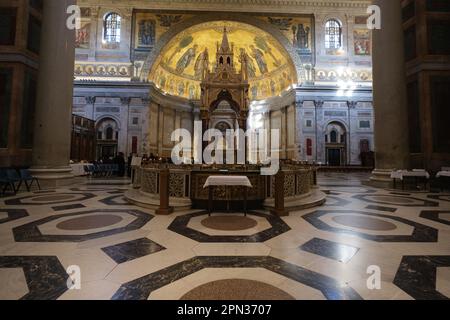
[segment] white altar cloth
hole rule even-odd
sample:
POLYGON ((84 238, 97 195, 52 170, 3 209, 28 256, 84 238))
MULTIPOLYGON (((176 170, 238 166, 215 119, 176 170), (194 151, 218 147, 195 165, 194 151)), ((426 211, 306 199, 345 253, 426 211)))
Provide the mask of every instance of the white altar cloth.
POLYGON ((204 188, 206 188, 212 186, 243 186, 247 187, 252 188, 252 185, 250 181, 247 176, 209 176, 204 186, 204 188))
POLYGON ((440 171, 442 172, 438 172, 436 176, 436 178, 445 177, 450 177, 450 171, 440 171))
POLYGON ((87 166, 92 164, 84 163, 78 163, 76 164, 72 164, 70 165, 72 169, 72 174, 75 176, 83 176, 87 174, 84 169, 84 166, 87 166))
POLYGON ((430 177, 429 173, 424 170, 418 170, 412 171, 400 170, 398 171, 393 171, 391 174, 391 179, 398 179, 403 180, 404 177, 424 177, 428 179, 430 178, 430 177))

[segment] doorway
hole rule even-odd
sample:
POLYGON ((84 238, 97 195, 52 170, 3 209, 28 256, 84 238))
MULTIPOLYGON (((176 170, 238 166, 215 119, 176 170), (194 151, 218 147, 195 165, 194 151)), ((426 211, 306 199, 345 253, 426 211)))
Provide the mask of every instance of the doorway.
POLYGON ((327 152, 328 162, 330 166, 341 166, 341 149, 335 148, 328 148, 327 152))
POLYGON ((97 159, 101 159, 105 160, 114 158, 117 154, 118 150, 119 127, 117 122, 111 118, 104 118, 97 123, 97 159))
POLYGON ((101 157, 104 158, 114 158, 116 155, 116 145, 104 145, 106 146, 102 146, 101 151, 101 157))
POLYGON ((328 124, 325 134, 325 149, 326 161, 329 166, 343 166, 347 165, 346 157, 347 143, 347 133, 345 127, 342 123, 335 121, 328 124))

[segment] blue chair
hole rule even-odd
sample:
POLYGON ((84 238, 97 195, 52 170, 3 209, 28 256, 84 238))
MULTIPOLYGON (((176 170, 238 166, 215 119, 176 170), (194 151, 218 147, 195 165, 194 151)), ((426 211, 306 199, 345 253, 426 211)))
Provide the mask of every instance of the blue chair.
POLYGON ((93 176, 99 176, 101 173, 101 169, 100 165, 94 165, 93 172, 93 176))
POLYGON ((94 166, 92 165, 85 165, 84 168, 85 173, 90 176, 92 176, 94 172, 94 166))
POLYGON ((107 164, 105 167, 105 176, 110 177, 112 174, 112 166, 111 164, 107 164))
POLYGON ((27 186, 27 191, 29 192, 32 186, 33 182, 36 182, 38 186, 39 190, 41 190, 40 184, 38 179, 37 178, 32 176, 29 170, 23 169, 21 169, 20 172, 20 177, 23 182, 25 182, 26 188, 27 186))
POLYGON ((95 166, 93 165, 88 165, 88 167, 91 177, 93 177, 95 172, 95 166))
POLYGON ((19 191, 23 181, 22 180, 18 172, 14 169, 7 169, 6 172, 8 180, 10 181, 15 188, 15 192, 19 191))
POLYGON ((104 173, 105 177, 107 177, 111 176, 112 172, 112 165, 110 164, 105 164, 104 167, 104 173))
POLYGON ((4 195, 9 187, 14 194, 15 196, 17 193, 14 184, 10 181, 7 175, 7 171, 2 169, 0 171, 0 186, 2 186, 4 187, 0 189, 1 190, 1 194, 4 195))
POLYGON ((104 177, 105 175, 106 177, 107 172, 106 167, 107 169, 107 164, 101 164, 100 166, 99 164, 100 176, 104 177))
MULTIPOLYGON (((7 189, 10 188, 12 192, 16 195, 17 191, 20 187, 20 177, 18 180, 16 177, 10 170, 0 170, 0 181, 2 186, 3 184, 2 194, 4 195, 5 194, 7 189), (16 189, 16 182, 19 182, 19 185, 16 189)), ((13 170, 16 174, 15 170, 13 170)))
POLYGON ((118 164, 114 164, 113 166, 112 164, 112 170, 113 174, 117 175, 119 171, 119 166, 118 164))
POLYGON ((108 172, 108 164, 102 164, 101 167, 102 176, 107 176, 108 172))

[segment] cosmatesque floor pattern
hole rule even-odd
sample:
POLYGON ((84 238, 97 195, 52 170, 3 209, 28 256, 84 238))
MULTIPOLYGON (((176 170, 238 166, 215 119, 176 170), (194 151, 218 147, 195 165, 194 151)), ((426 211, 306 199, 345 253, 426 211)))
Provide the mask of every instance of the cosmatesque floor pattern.
POLYGON ((156 216, 153 211, 128 204, 122 195, 129 186, 127 180, 81 180, 70 187, 0 198, 0 299, 232 299, 297 299, 302 300, 339 299, 450 299, 450 193, 398 192, 367 187, 361 183, 368 178, 366 174, 323 173, 319 175, 320 188, 329 194, 324 206, 291 213, 288 217, 276 217, 264 211, 253 211, 244 219, 239 213, 225 214, 215 213, 212 220, 205 211, 190 210, 167 216, 156 216), (74 280, 80 285, 69 288, 74 280), (73 280, 73 269, 78 277, 73 280))

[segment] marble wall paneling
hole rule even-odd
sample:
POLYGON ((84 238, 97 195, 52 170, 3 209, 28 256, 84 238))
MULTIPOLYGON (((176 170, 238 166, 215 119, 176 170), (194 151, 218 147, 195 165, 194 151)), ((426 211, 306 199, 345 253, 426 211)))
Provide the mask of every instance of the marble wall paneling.
POLYGON ((170 156, 170 152, 174 144, 171 140, 171 135, 174 130, 175 130, 176 126, 176 111, 170 108, 164 108, 163 111, 163 118, 164 116, 162 123, 163 125, 162 130, 163 140, 162 138, 163 146, 163 154, 166 156, 170 156))
POLYGON ((150 120, 149 118, 150 123, 149 136, 149 140, 150 148, 152 149, 156 149, 158 148, 158 144, 159 120, 158 122, 159 116, 159 108, 157 104, 153 103, 150 106, 150 120))
POLYGON ((282 145, 282 116, 281 111, 278 110, 271 113, 270 125, 271 129, 276 130, 280 130, 280 139, 279 143, 280 149, 282 145))

